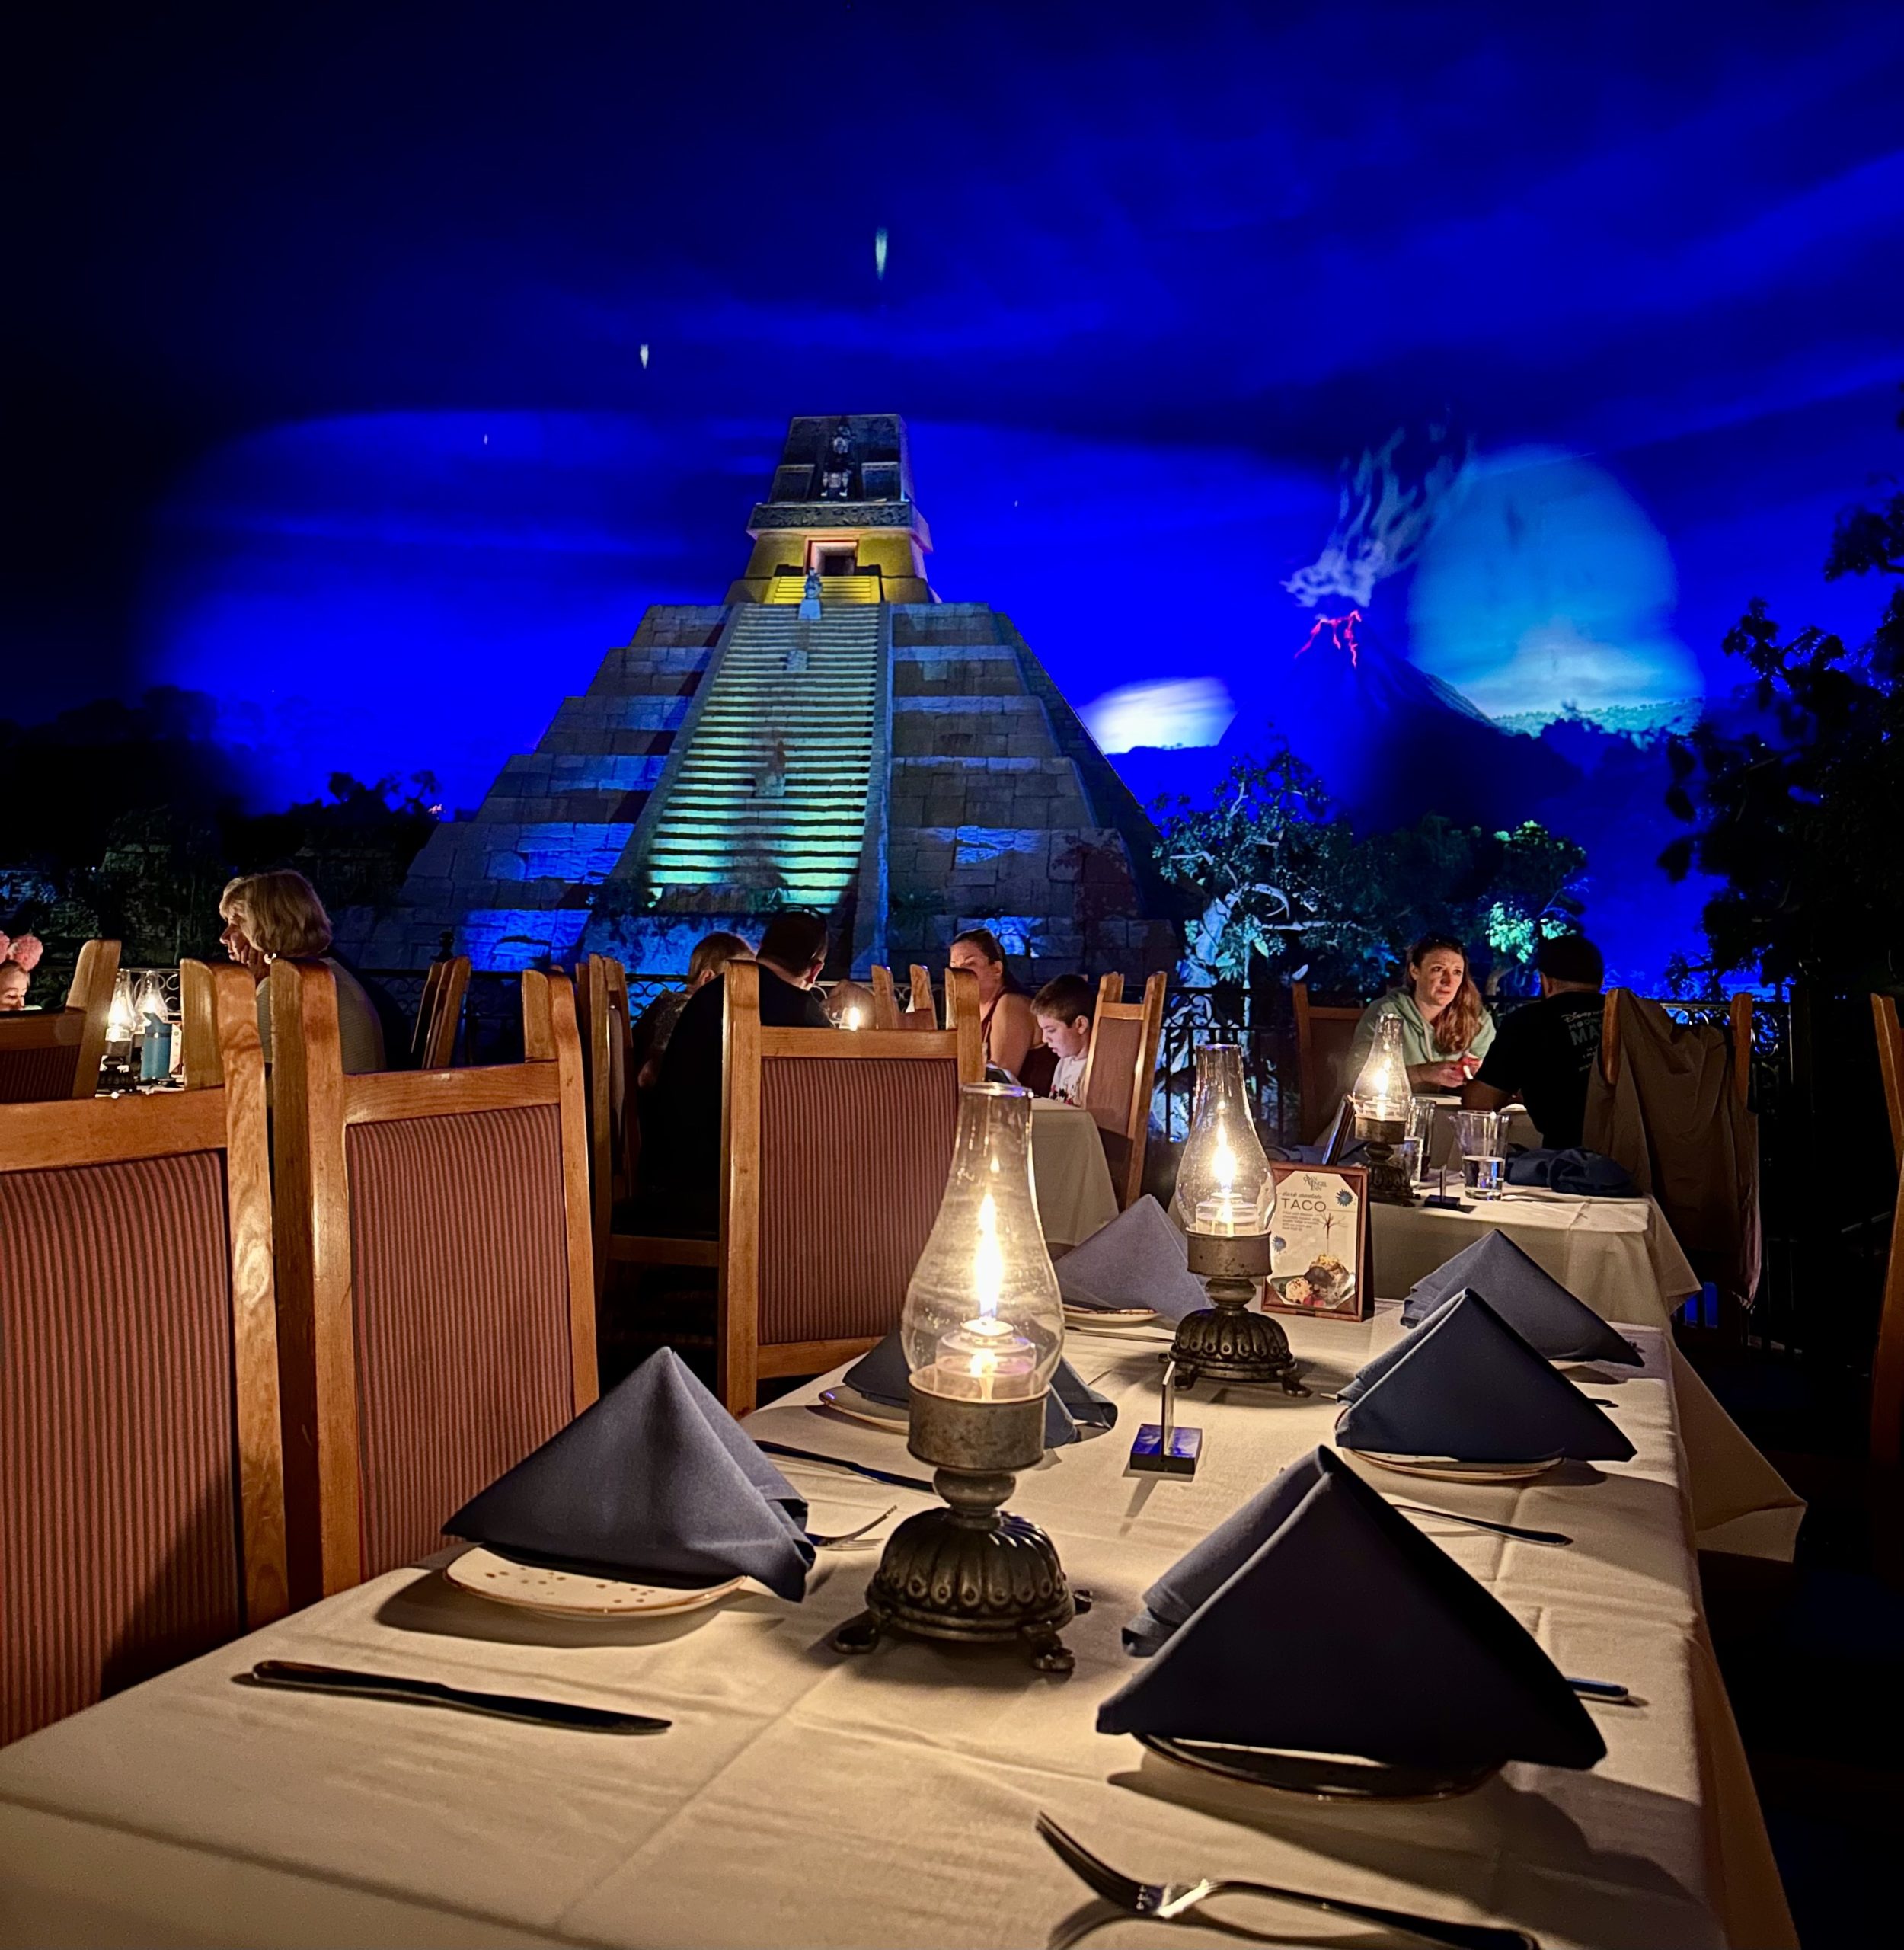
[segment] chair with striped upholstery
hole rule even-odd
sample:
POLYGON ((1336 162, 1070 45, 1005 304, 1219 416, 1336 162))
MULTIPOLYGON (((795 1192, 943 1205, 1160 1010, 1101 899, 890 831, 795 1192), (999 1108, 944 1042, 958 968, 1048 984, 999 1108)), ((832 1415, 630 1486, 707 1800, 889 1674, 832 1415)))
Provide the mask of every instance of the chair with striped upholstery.
POLYGON ((423 1070, 449 1068, 452 1063, 471 974, 471 961, 466 955, 443 957, 430 964, 411 1039, 412 1066, 423 1070))
POLYGON ((1120 1208, 1126 1208, 1142 1194, 1152 1093, 1168 977, 1160 970, 1148 977, 1141 1002, 1123 1002, 1123 977, 1113 973, 1102 977, 1079 1095, 1098 1125, 1120 1208))
POLYGON ((120 942, 95 938, 82 944, 63 1009, 0 1016, 0 1104, 88 1098, 95 1095, 120 956, 120 942))
POLYGON ((720 1395, 736 1415, 752 1409, 760 1378, 816 1373, 866 1350, 896 1325, 909 1280, 938 1212, 950 1166, 960 1084, 982 1075, 975 977, 953 970, 957 1026, 944 1032, 873 1030, 847 1036, 826 1030, 763 1028, 759 1019, 759 967, 737 961, 726 970, 726 1072, 717 1360, 720 1395))
POLYGON ((573 988, 565 977, 526 971, 522 979, 526 1061, 520 1064, 346 1076, 341 1068, 334 977, 321 963, 279 960, 271 981, 280 1311, 286 1437, 285 1465, 291 1590, 299 1603, 350 1587, 441 1547, 440 1526, 458 1507, 593 1402, 597 1387, 586 1140, 573 988))
POLYGON ((207 991, 204 1019, 216 1024, 222 1075, 215 1085, 186 1092, 0 1106, 0 1744, 14 1739, 283 1615, 286 1597, 267 1114, 252 980, 242 970, 185 963, 184 980, 207 991))

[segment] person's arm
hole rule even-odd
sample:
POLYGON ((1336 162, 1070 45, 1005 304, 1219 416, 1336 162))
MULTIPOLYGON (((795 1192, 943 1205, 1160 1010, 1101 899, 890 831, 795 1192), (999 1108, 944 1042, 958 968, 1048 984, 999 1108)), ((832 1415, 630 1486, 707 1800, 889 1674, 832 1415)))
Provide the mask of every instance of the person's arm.
POLYGON ((998 998, 992 1022, 990 1057, 991 1063, 1017 1076, 1037 1038, 1036 1021, 1028 998, 1015 991, 1008 991, 998 998))
POLYGON ((1502 1090, 1477 1078, 1462 1086, 1462 1108, 1481 1111, 1499 1111, 1513 1101, 1516 1093, 1502 1090))

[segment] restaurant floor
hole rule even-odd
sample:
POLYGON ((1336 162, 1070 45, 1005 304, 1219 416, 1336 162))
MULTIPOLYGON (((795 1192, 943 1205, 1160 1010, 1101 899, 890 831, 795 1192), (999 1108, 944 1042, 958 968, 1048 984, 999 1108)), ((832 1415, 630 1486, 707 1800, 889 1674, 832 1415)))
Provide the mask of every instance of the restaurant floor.
POLYGON ((1808 1950, 1880 1940, 1896 1929, 1898 1837, 1904 1832, 1904 1472, 1876 1469, 1857 1453, 1866 1424, 1863 1390, 1837 1377, 1708 1349, 1694 1336, 1685 1350, 1731 1414, 1810 1506, 1793 1566, 1707 1553, 1700 1560, 1709 1619, 1799 1935, 1808 1950))

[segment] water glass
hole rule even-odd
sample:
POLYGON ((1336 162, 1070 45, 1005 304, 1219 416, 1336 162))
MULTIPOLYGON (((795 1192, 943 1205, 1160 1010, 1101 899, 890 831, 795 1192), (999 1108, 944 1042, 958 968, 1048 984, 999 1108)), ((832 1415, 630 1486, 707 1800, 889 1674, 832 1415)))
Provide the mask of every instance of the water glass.
POLYGON ((1421 1140, 1412 1136, 1399 1140, 1394 1148, 1395 1162, 1412 1184, 1423 1181, 1426 1168, 1423 1162, 1421 1140))
POLYGON ((1431 1165, 1437 1105, 1431 1100, 1417 1098, 1410 1104, 1406 1143, 1414 1146, 1410 1175, 1413 1183, 1426 1183, 1431 1165))
POLYGON ((1498 1112, 1461 1111, 1456 1113, 1457 1140, 1462 1159, 1465 1189, 1478 1200, 1490 1200, 1500 1197, 1504 1176, 1504 1120, 1498 1112))

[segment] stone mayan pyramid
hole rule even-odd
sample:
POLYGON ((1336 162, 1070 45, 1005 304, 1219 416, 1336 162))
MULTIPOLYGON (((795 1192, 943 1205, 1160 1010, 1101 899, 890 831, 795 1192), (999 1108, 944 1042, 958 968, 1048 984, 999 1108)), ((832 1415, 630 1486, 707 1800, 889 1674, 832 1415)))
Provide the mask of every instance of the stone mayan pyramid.
POLYGON ((479 969, 515 969, 602 951, 640 970, 676 972, 701 934, 724 926, 755 939, 765 915, 783 906, 812 906, 834 918, 836 967, 862 972, 871 961, 941 962, 954 932, 983 924, 1043 969, 1119 967, 1133 975, 1174 961, 1174 905, 1154 868, 1149 823, 1006 616, 983 604, 939 603, 925 579, 930 532, 914 500, 903 424, 896 414, 794 418, 768 498, 752 510, 751 559, 721 605, 651 607, 630 644, 608 654, 586 695, 564 700, 535 750, 508 761, 474 817, 440 826, 415 861, 398 901, 352 945, 369 967, 420 967, 437 954, 446 931, 479 969))

